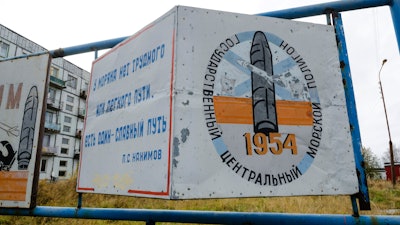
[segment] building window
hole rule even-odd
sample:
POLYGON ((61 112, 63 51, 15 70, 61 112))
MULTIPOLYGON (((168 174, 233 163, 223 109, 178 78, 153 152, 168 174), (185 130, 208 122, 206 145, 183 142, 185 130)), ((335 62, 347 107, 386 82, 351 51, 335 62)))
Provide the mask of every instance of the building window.
POLYGON ((64 160, 60 160, 60 167, 66 167, 67 165, 67 161, 64 160))
POLYGON ((56 77, 60 76, 59 75, 59 69, 55 67, 51 66, 50 71, 50 75, 56 77))
POLYGON ((82 88, 82 90, 87 91, 88 89, 88 82, 84 82, 84 84, 82 88))
POLYGON ((66 104, 65 110, 66 109, 68 111, 72 112, 73 110, 73 105, 66 104))
POLYGON ((68 154, 68 150, 69 152, 68 148, 61 148, 61 154, 68 154))
POLYGON ((68 145, 69 143, 69 139, 67 138, 62 138, 62 144, 68 145))
POLYGON ((9 45, 7 43, 1 42, 0 43, 0 57, 7 58, 8 56, 9 49, 9 45))
POLYGON ((78 88, 77 87, 77 78, 74 77, 70 75, 68 75, 68 77, 66 85, 74 89, 78 88))
POLYGON ((73 96, 69 96, 68 94, 67 98, 67 102, 73 103, 74 101, 74 97, 73 96))
POLYGON ((67 123, 71 123, 72 119, 71 117, 67 116, 64 117, 64 122, 67 123))
POLYGON ((55 103, 55 99, 56 91, 54 89, 50 88, 49 87, 48 96, 48 100, 49 98, 51 102, 54 103, 55 103))
POLYGON ((59 171, 59 177, 65 177, 66 175, 66 171, 59 171))
POLYGON ((70 132, 71 127, 69 126, 63 126, 63 131, 66 132, 70 132))
POLYGON ((41 166, 40 171, 42 172, 46 172, 46 169, 47 159, 42 159, 41 162, 41 166))
POLYGON ((49 123, 53 123, 53 119, 54 113, 47 111, 46 110, 45 122, 49 123))
POLYGON ((46 134, 43 136, 43 141, 42 145, 46 147, 50 146, 50 135, 46 134))

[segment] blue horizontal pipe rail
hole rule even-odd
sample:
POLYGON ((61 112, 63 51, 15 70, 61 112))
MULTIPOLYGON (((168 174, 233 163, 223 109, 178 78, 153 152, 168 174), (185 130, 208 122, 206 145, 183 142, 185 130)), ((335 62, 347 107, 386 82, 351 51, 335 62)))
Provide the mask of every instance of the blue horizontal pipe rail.
MULTIPOLYGON (((350 1, 337 1, 313 5, 293 8, 256 14, 260 16, 267 16, 279 18, 292 19, 321 15, 333 12, 339 12, 355 10, 367 8, 383 6, 387 5, 391 6, 391 10, 397 36, 397 38, 400 42, 400 25, 399 4, 399 0, 354 0, 350 1)), ((111 48, 127 38, 126 36, 118 38, 106 40, 79 45, 49 51, 53 58, 57 58, 100 50, 111 48)), ((27 57, 31 55, 27 55, 25 56, 19 56, 14 58, 27 57)))
POLYGON ((0 61, 17 59, 29 57, 36 56, 49 53, 52 57, 53 58, 58 58, 68 56, 85 53, 94 51, 107 49, 112 48, 130 36, 125 36, 127 37, 122 37, 106 40, 95 42, 80 45, 63 48, 59 48, 59 49, 41 52, 29 54, 27 55, 23 55, 12 57, 5 59, 0 59, 0 61))
MULTIPOLYGON (((353 0, 351 1, 337 1, 307 6, 288 9, 262 13, 256 14, 260 16, 267 16, 280 18, 291 19, 313 16, 326 14, 333 11, 340 12, 360 9, 367 8, 383 6, 392 4, 392 0, 353 0)), ((113 47, 128 37, 121 37, 113 39, 90 43, 81 45, 63 48, 58 49, 49 51, 53 58, 63 57, 78 54, 99 50, 107 49, 113 47)))
POLYGON ((52 56, 54 58, 62 57, 72 55, 84 53, 99 50, 108 49, 113 47, 124 40, 129 37, 122 37, 118 38, 112 39, 107 40, 79 45, 70 47, 62 48, 61 48, 54 50, 49 51, 49 52, 52 56))
POLYGON ((274 17, 278 18, 291 19, 301 18, 326 14, 333 12, 342 12, 376 7, 385 6, 390 6, 390 9, 395 32, 396 36, 397 44, 400 52, 400 0, 353 0, 349 1, 337 1, 306 6, 268 12, 260 13, 255 15, 274 17))
POLYGON ((32 209, 8 209, 6 208, 0 209, 0 214, 5 215, 31 216, 48 217, 57 217, 83 219, 118 220, 153 222, 167 222, 190 223, 215 224, 250 224, 255 225, 274 224, 287 225, 291 224, 326 225, 340 225, 338 224, 355 225, 363 224, 367 225, 386 224, 400 225, 400 216, 362 216, 356 217, 349 215, 319 214, 297 214, 275 213, 239 212, 205 211, 181 210, 162 210, 140 209, 130 209, 124 208, 120 209, 112 208, 84 208, 62 207, 38 206, 32 209))
POLYGON ((269 12, 262 13, 256 14, 262 16, 266 16, 279 18, 292 19, 307 17, 321 15, 333 12, 341 12, 361 9, 389 5, 393 2, 390 0, 354 0, 350 1, 337 1, 306 6, 269 12))

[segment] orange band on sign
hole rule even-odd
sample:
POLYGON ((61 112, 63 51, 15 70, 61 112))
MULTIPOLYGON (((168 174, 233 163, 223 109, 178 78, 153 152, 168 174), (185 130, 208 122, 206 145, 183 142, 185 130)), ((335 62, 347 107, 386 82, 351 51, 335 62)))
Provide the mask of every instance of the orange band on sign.
POLYGON ((0 171, 0 200, 21 201, 25 201, 27 184, 28 178, 28 171, 0 171))
MULTIPOLYGON (((218 123, 243 124, 253 124, 252 98, 225 97, 227 96, 214 96, 213 99, 214 103, 214 107, 216 118, 218 123)), ((312 108, 310 102, 288 101, 280 100, 276 101, 277 117, 279 125, 313 125, 312 108)))

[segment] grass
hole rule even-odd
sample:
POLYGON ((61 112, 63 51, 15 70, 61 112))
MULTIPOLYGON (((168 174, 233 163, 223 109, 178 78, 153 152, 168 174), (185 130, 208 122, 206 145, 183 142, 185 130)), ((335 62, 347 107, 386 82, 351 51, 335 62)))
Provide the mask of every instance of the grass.
MULTIPOLYGON (((371 186, 369 190, 371 198, 372 206, 375 206, 375 208, 381 211, 383 211, 389 209, 399 209, 400 211, 400 191, 399 184, 397 184, 396 188, 393 188, 391 183, 390 182, 382 181, 376 181, 371 184, 373 185, 371 186)), ((400 213, 397 214, 400 215, 400 213)))
MULTIPOLYGON (((239 212, 263 212, 286 213, 330 214, 352 214, 351 202, 349 196, 313 196, 291 197, 246 198, 219 199, 199 200, 166 200, 118 196, 97 194, 84 194, 82 207, 113 208, 163 209, 190 210, 232 211, 239 212)), ((390 182, 378 180, 369 182, 369 188, 372 211, 361 211, 361 215, 384 215, 395 214, 400 215, 400 187, 393 188, 390 182)), ((44 206, 55 206, 76 207, 77 203, 78 195, 75 191, 76 179, 60 181, 54 183, 49 183, 46 181, 40 181, 37 205, 44 206)), ((35 225, 44 224, 70 225, 77 224, 93 225, 112 224, 145 224, 141 222, 117 221, 73 219, 54 218, 6 216, 0 216, 0 225, 8 225, 31 224, 35 225)))

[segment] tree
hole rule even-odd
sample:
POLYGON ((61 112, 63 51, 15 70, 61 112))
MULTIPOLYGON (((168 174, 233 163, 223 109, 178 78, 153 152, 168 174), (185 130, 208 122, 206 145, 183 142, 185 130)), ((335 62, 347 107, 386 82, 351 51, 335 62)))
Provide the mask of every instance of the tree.
MULTIPOLYGON (((400 162, 400 149, 394 144, 393 143, 393 148, 394 162, 400 162)), ((385 163, 389 163, 391 162, 390 157, 390 150, 388 147, 387 149, 384 153, 382 157, 382 161, 385 163)))
POLYGON ((379 168, 379 161, 376 155, 372 152, 370 148, 367 148, 363 146, 362 149, 362 155, 364 159, 364 164, 365 170, 367 177, 372 178, 370 179, 379 178, 379 171, 378 173, 375 169, 379 168))

